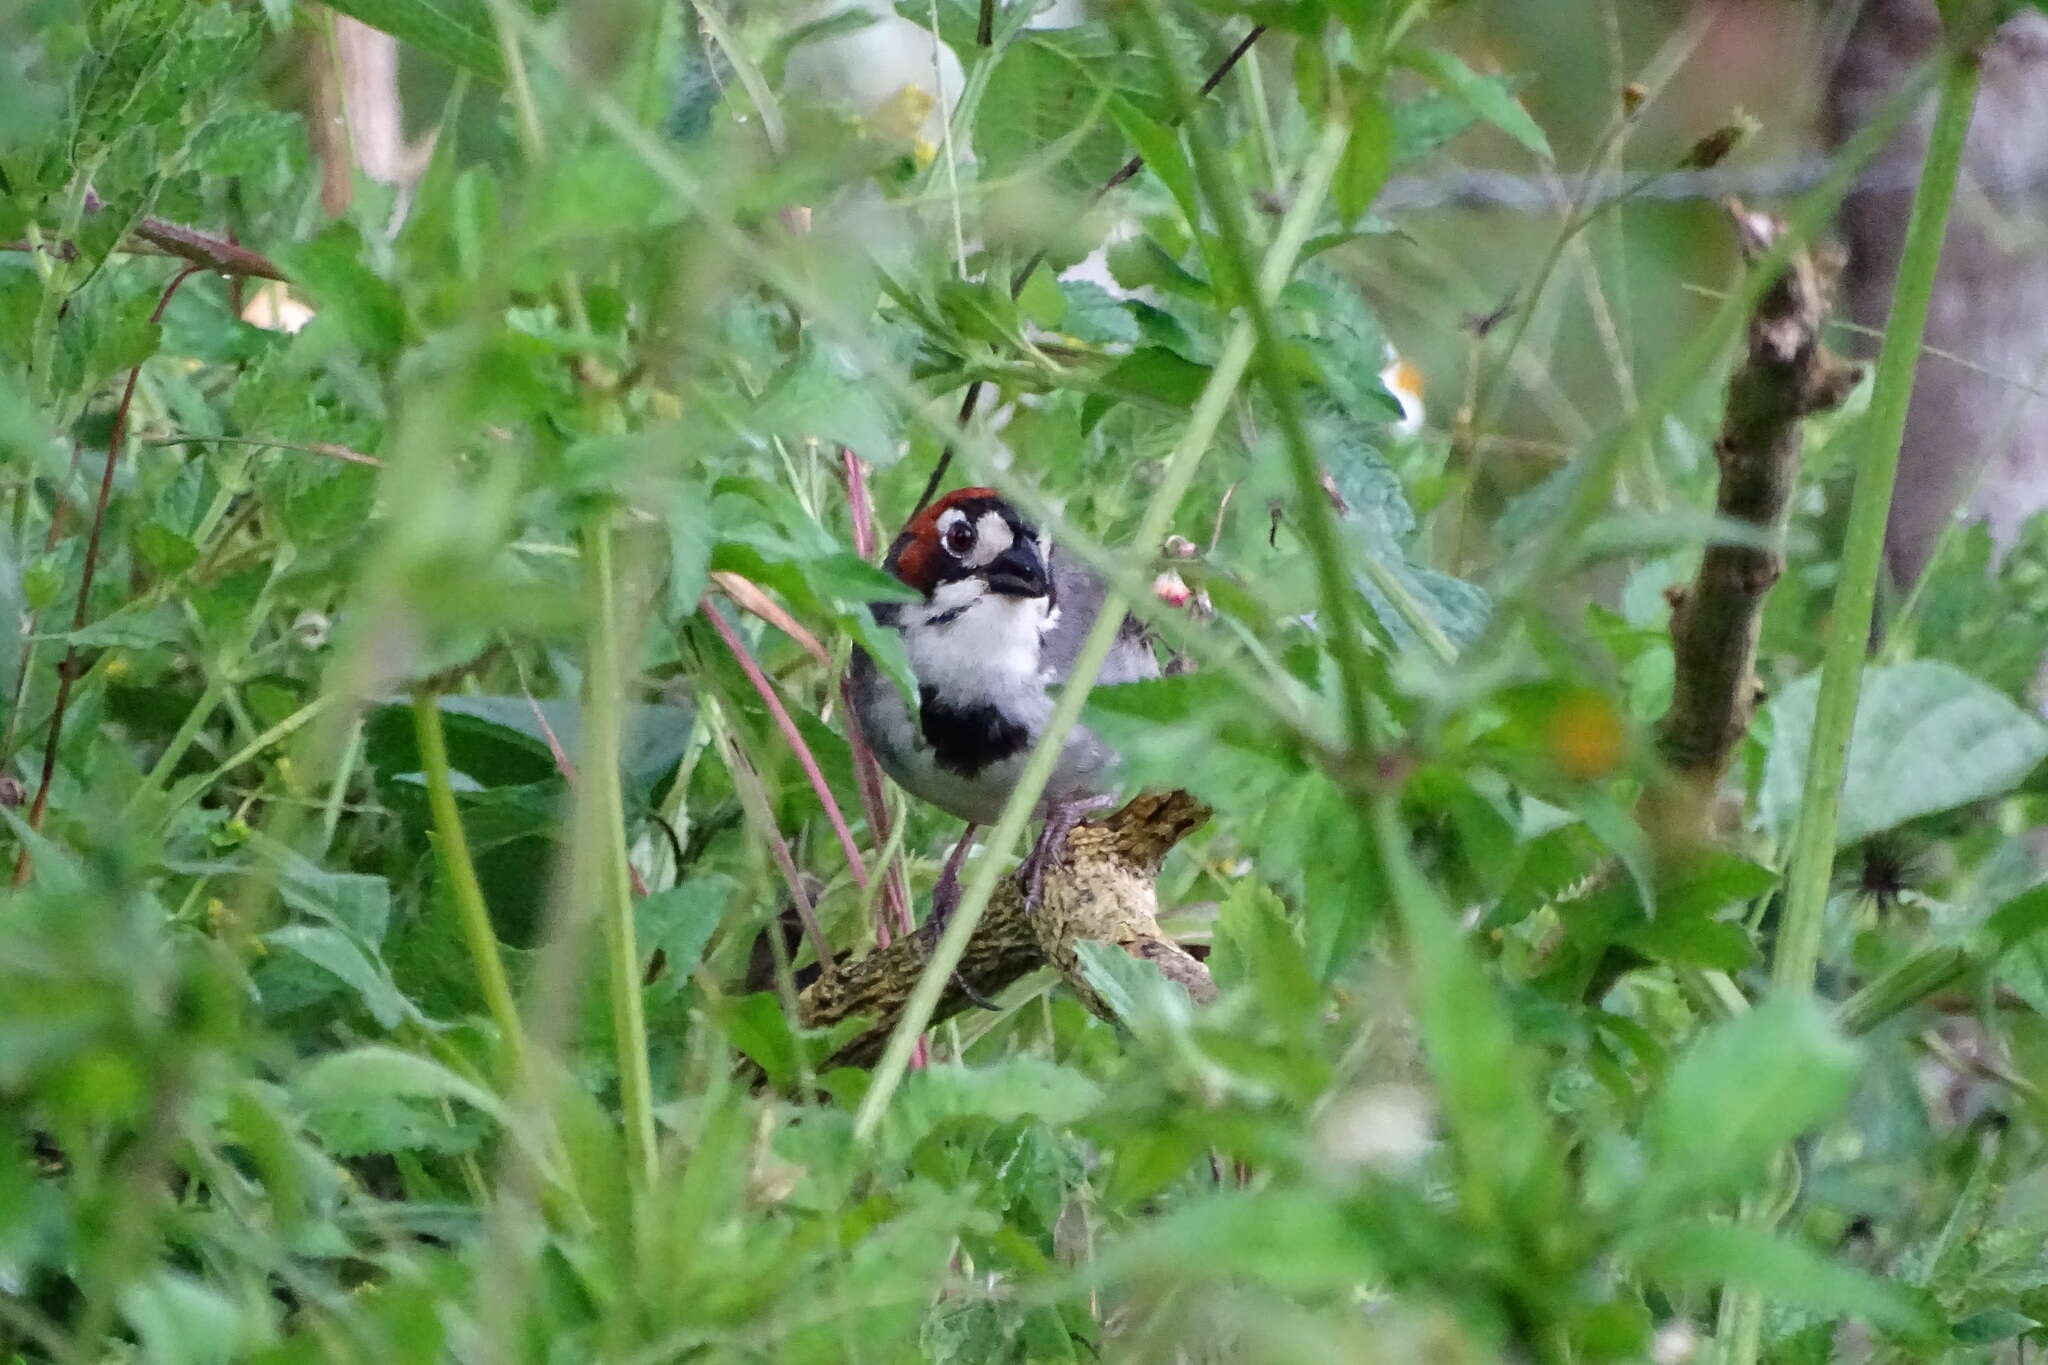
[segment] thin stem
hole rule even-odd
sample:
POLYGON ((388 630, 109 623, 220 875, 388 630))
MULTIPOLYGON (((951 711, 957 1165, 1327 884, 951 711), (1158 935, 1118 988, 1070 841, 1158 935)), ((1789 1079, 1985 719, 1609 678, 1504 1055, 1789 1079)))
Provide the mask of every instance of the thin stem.
POLYGON ((1854 1037, 1864 1035, 1966 977, 1975 964, 1969 951, 1956 944, 1941 944, 1921 950, 1861 987, 1838 1007, 1835 1018, 1845 1034, 1854 1037))
MULTIPOLYGON (((1254 334, 1261 381, 1274 407, 1295 485, 1298 511, 1318 580, 1319 607, 1326 618, 1341 679, 1346 738, 1355 752, 1368 744, 1367 679, 1373 667, 1336 509, 1324 489, 1321 465, 1308 437, 1298 387, 1285 359, 1282 341, 1261 283, 1254 286, 1250 237, 1245 220, 1242 189, 1228 168, 1213 131, 1194 115, 1199 94, 1188 89, 1156 0, 1146 0, 1137 8, 1154 44, 1157 61, 1187 130, 1194 173, 1216 224, 1220 258, 1241 290, 1242 308, 1254 334)), ((1340 149, 1350 130, 1347 123, 1333 122, 1323 141, 1335 136, 1340 149)))
MULTIPOLYGON (((1864 450, 1854 489, 1825 653, 1801 810, 1788 866, 1786 899, 1772 966, 1773 983, 1779 990, 1810 991, 1818 959, 1835 850, 1840 792, 1868 642, 1885 531, 1917 355, 1927 316, 1978 84, 1975 53, 1952 47, 1941 59, 1940 93, 1920 183, 1912 207, 1886 337, 1878 364, 1864 450)), ((1755 1289, 1740 1289, 1724 1298, 1718 1334, 1723 1365, 1754 1365, 1760 1359, 1764 1300, 1755 1289)), ((1744 1210, 1753 1221, 1771 1217, 1772 1210, 1744 1210)))
POLYGON ((627 1155, 632 1181, 652 1184, 655 1172, 656 1139, 651 1096, 651 1074, 642 993, 642 979, 627 862, 623 798, 618 770, 622 739, 622 657, 610 514, 601 512, 584 536, 586 609, 589 617, 584 706, 586 752, 581 766, 586 846, 600 899, 627 1155))
MULTIPOLYGON (((1057 705, 968 878, 961 899, 890 1035, 856 1117, 855 1134, 862 1141, 871 1139, 910 1062, 911 1055, 988 905, 1005 861, 1034 810, 1119 631, 1130 598, 1112 586, 1065 682, 1057 705)), ((1255 350, 1255 328, 1242 318, 1233 327, 1141 519, 1135 544, 1157 545, 1227 411, 1255 350)), ((1282 222, 1259 278, 1258 288, 1269 297, 1277 296, 1286 282, 1324 200, 1348 138, 1349 127, 1336 121, 1327 126, 1303 171, 1301 187, 1282 222)))
POLYGON ((1840 793, 1870 633, 1886 527, 1919 346, 1925 326, 1978 82, 1975 55, 1955 50, 1947 55, 1921 183, 1915 195, 1885 340, 1879 357, 1831 614, 1801 809, 1788 864, 1786 903, 1772 971, 1779 988, 1809 989, 1817 962, 1835 850, 1840 793))
MULTIPOLYGON (((129 416, 141 370, 140 363, 130 369, 111 428, 100 486, 86 545, 72 626, 74 632, 84 629, 89 619, 91 591, 95 580, 103 534, 116 471, 125 444, 129 416)), ((70 644, 58 665, 58 686, 53 706, 38 787, 27 819, 30 829, 40 830, 49 799, 64 722, 75 683, 86 669, 75 644, 70 644)), ((201 269, 195 265, 180 270, 166 286, 150 316, 151 325, 158 323, 181 285, 201 269)), ((18 854, 12 881, 17 888, 27 882, 33 865, 26 843, 18 854)))
POLYGON ((727 648, 770 713, 784 739, 796 757, 839 842, 855 884, 864 889, 868 886, 868 871, 845 820, 815 758, 772 683, 745 647, 744 643, 707 597, 700 604, 700 610, 727 648))
MULTIPOLYGON (((1250 30, 1206 78, 1195 98, 1205 97, 1219 85, 1248 53, 1265 31, 1264 25, 1257 25, 1250 30)), ((920 510, 937 494, 954 456, 954 446, 949 442, 943 449, 912 512, 920 510)), ((1145 163, 1142 155, 1134 155, 1095 192, 1092 202, 1098 202, 1141 171, 1145 163)), ((1019 296, 1045 257, 1042 251, 1034 254, 1011 280, 1011 296, 1019 296)), ((976 410, 985 381, 977 380, 967 390, 955 425, 964 427, 976 410)))
POLYGON ((1757 302, 1776 281, 1794 253, 1810 241, 1846 195, 1861 167, 1883 147, 1926 91, 1932 71, 1924 66, 1902 83, 1872 119, 1842 146, 1823 181, 1786 215, 1786 231, 1746 274, 1624 422, 1608 430, 1580 455, 1567 478, 1564 506, 1505 574, 1482 646, 1468 648, 1465 656, 1479 661, 1492 657, 1522 613, 1512 610, 1555 583, 1577 558, 1585 529, 1608 504, 1608 492, 1616 469, 1626 453, 1648 439, 1713 364, 1754 311, 1757 302))
MULTIPOLYGON (((317 697, 255 736, 200 778, 180 784, 158 820, 159 833, 168 830, 177 811, 239 767, 288 738, 342 698, 329 692, 317 697)), ((222 694, 224 699, 233 695, 230 690, 222 694)))
POLYGON ((415 733, 420 753, 430 812, 435 826, 435 849, 485 1004, 499 1033, 509 1071, 514 1077, 524 1072, 526 1053, 524 1031, 461 820, 452 785, 450 761, 437 693, 424 687, 414 693, 412 705, 415 733))
POLYGON ((204 726, 222 702, 227 687, 218 678, 211 679, 143 781, 131 795, 124 808, 126 814, 133 815, 163 789, 204 726))

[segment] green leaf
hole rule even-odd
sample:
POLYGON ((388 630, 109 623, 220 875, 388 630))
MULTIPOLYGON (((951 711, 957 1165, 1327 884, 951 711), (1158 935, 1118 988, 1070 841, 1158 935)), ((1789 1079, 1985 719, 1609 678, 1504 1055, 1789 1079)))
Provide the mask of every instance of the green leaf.
POLYGON ((2043 1325, 2035 1319, 2010 1309, 1993 1308, 1978 1312, 1953 1324, 1951 1334, 1956 1342, 1963 1345, 1987 1345, 2021 1336, 2043 1325))
POLYGON ((1518 1039, 1501 994, 1469 947, 1451 909, 1415 865, 1395 801, 1382 798, 1373 812, 1389 898, 1397 911, 1412 963, 1411 999, 1430 1068, 1456 1150, 1467 1204, 1494 1224, 1510 1218, 1539 1222, 1555 1207, 1559 1189, 1559 1152, 1533 1082, 1539 1067, 1518 1039))
POLYGON ((83 648, 153 649, 182 639, 185 623, 176 606, 168 603, 149 604, 137 603, 121 609, 91 624, 58 637, 70 644, 83 648))
POLYGON ((1125 50, 1104 25, 1090 24, 1067 29, 1037 30, 1022 34, 1002 49, 986 86, 975 131, 976 152, 986 160, 981 173, 985 183, 1029 169, 1048 171, 1062 187, 1078 193, 1093 193, 1128 157, 1125 139, 1110 116, 1112 101, 1121 100, 1155 119, 1164 113, 1151 60, 1125 50))
POLYGON ((1119 99, 1111 103, 1110 111, 1134 150, 1144 159, 1146 171, 1159 178, 1166 187, 1189 225, 1203 222, 1193 170, 1178 130, 1153 119, 1128 100, 1119 99))
POLYGON ((338 1106, 369 1099, 395 1098, 460 1101, 506 1124, 511 1116, 498 1097, 437 1062, 387 1046, 371 1045, 321 1057, 299 1073, 291 1092, 303 1106, 338 1106))
POLYGON ((1341 220, 1348 226, 1356 223, 1371 208, 1392 169, 1395 143, 1393 120, 1376 92, 1365 91, 1355 107, 1351 131, 1332 189, 1341 220))
MULTIPOLYGON (((1836 843, 1843 846, 1923 816, 2008 793, 2048 754, 2048 727, 1997 691, 1945 663, 1917 660, 1866 671, 1856 715, 1841 800, 1836 843)), ((1800 807, 1819 679, 1811 674, 1786 689, 1767 709, 1772 740, 1757 804, 1761 821, 1782 841, 1789 837, 1800 807)))
MULTIPOLYGON (((582 705, 567 700, 534 701, 522 696, 450 695, 437 698, 448 734, 451 762, 457 770, 484 787, 532 785, 555 778, 559 771, 549 743, 558 744, 573 764, 581 752, 582 705)), ((630 790, 642 791, 672 770, 688 742, 693 712, 688 707, 632 703, 624 708, 625 728, 620 764, 630 790)), ((370 754, 387 776, 418 771, 420 762, 412 725, 410 699, 389 699, 377 705, 365 730, 370 754)))
MULTIPOLYGON (((808 343, 802 353, 771 382, 753 413, 750 424, 759 433, 796 439, 815 438, 847 446, 871 465, 885 467, 895 462, 899 453, 899 425, 878 384, 872 383, 853 359, 837 347, 821 343, 808 343)), ((1000 298, 1015 333, 1016 311, 1004 291, 1000 298)), ((987 302, 990 296, 972 290, 978 302, 987 302)))
POLYGON ((396 1028, 402 1021, 419 1019, 418 1011, 398 989, 388 973, 363 946, 337 928, 313 925, 287 925, 267 933, 263 939, 274 948, 289 950, 320 967, 352 988, 381 1027, 396 1028))
POLYGON ((1695 1042, 1676 1063, 1652 1105, 1645 1126, 1657 1156, 1646 1194, 1652 1208, 1668 1209, 1693 1198, 1737 1190, 1766 1172, 1773 1158, 1793 1140, 1834 1114, 1852 1093, 1860 1068, 1860 1052, 1836 1028, 1829 1015, 1808 997, 1785 994, 1718 1025, 1695 1042))
POLYGON ((794 1080, 800 1057, 800 1042, 791 1029, 774 994, 763 991, 728 1002, 721 1021, 733 1045, 754 1061, 774 1083, 787 1084, 794 1080))
POLYGON ((179 1272, 163 1268, 123 1286, 118 1297, 121 1313, 140 1339, 143 1347, 141 1358, 150 1365, 224 1365, 243 1356, 246 1320, 243 1311, 220 1291, 179 1272))
POLYGON ((1668 1224, 1655 1227, 1644 1238, 1642 1258, 1653 1274, 1678 1286, 1754 1288, 1778 1303, 1824 1313, 1849 1316, 1899 1330, 1925 1330, 1929 1324, 1927 1311, 1912 1297, 1864 1273, 1835 1262, 1790 1239, 1751 1224, 1719 1221, 1668 1224))
POLYGON ((1094 1109, 1105 1097, 1102 1087, 1080 1072, 1036 1057, 1017 1055, 986 1066, 932 1066, 908 1079, 898 1101, 898 1115, 919 1131, 951 1118, 978 1117, 1005 1123, 1028 1118, 1055 1125, 1073 1124, 1094 1109))
POLYGON ((1155 964, 1137 959, 1116 945, 1092 940, 1080 940, 1074 945, 1084 979, 1117 1018, 1136 1033, 1156 1024, 1171 1029, 1187 1021, 1190 1002, 1185 990, 1167 979, 1155 964))
POLYGON ((1463 103, 1481 119, 1504 132, 1547 163, 1555 159, 1543 130, 1501 82, 1476 75, 1455 53, 1439 48, 1404 54, 1403 62, 1433 78, 1447 93, 1463 103))
POLYGON ((636 901, 635 912, 639 938, 644 951, 661 950, 666 955, 668 972, 677 979, 688 976, 701 961, 704 949, 737 888, 730 878, 715 874, 697 874, 676 885, 636 901))
POLYGON ((393 36, 456 67, 493 81, 502 81, 504 74, 502 56, 487 0, 332 0, 331 8, 393 36))

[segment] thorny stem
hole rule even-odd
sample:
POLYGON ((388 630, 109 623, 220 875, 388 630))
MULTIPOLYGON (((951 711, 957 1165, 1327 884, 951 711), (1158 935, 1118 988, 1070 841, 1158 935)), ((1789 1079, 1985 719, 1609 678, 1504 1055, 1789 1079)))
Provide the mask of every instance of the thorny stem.
MULTIPOLYGON (((1885 338, 1877 368, 1863 454, 1853 493, 1827 642, 1802 802, 1788 866, 1786 899, 1772 966, 1773 983, 1779 991, 1810 991, 1818 959, 1835 848, 1840 794, 1872 618, 1886 524, 1920 341, 1924 330, 1980 75, 1975 52, 1951 47, 1941 61, 1940 96, 1930 134, 1921 181, 1915 194, 1885 338)), ((1723 1302, 1717 1334, 1723 1365, 1754 1365, 1760 1357, 1764 1301, 1759 1291, 1732 1291, 1723 1302)))
MULTIPOLYGON (((963 889, 963 895, 892 1032, 856 1116, 855 1135, 861 1141, 871 1140, 909 1062, 914 1044, 927 1025, 990 901, 1004 860, 1030 818, 1119 631, 1129 598, 1112 586, 1063 686, 1060 698, 963 889)), ((1142 517, 1134 543, 1157 545, 1226 413, 1255 350, 1255 325, 1246 318, 1235 323, 1142 517)), ((1346 124, 1332 121, 1324 130, 1302 173, 1302 183, 1279 228, 1255 287, 1267 297, 1276 296, 1285 284, 1325 198, 1350 132, 1346 124)))
MULTIPOLYGON (((72 627, 74 634, 86 626, 115 473, 126 439, 128 419, 140 374, 141 364, 131 367, 111 427, 100 486, 86 545, 72 627)), ((58 667, 58 686, 53 705, 38 787, 28 818, 29 828, 39 831, 46 812, 66 714, 75 682, 85 668, 76 643, 68 645, 58 667)), ((202 268, 197 265, 187 266, 169 281, 148 319, 152 325, 159 323, 180 286, 202 268)), ((26 883, 31 873, 31 855, 25 843, 18 855, 12 882, 18 888, 26 883)))

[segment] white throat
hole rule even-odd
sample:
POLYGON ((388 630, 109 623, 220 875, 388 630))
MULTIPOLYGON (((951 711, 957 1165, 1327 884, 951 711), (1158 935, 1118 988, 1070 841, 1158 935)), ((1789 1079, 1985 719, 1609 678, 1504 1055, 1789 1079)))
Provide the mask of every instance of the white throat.
POLYGON ((1058 616, 1049 598, 1020 598, 990 592, 979 579, 968 578, 939 586, 929 604, 905 612, 913 618, 903 633, 911 668, 920 683, 957 702, 989 701, 1001 704, 1044 694, 1041 658, 1042 638, 1058 616))

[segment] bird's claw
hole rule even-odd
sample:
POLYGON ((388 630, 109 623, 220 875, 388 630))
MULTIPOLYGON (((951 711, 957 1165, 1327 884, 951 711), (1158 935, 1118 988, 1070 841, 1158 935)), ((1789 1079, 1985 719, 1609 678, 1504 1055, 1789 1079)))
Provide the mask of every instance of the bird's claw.
POLYGON ((1026 911, 1035 910, 1042 897, 1045 875, 1071 832, 1089 817, 1109 808, 1115 802, 1113 797, 1099 796, 1055 805, 1048 810, 1043 827, 1020 869, 1024 884, 1026 911))

